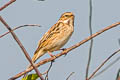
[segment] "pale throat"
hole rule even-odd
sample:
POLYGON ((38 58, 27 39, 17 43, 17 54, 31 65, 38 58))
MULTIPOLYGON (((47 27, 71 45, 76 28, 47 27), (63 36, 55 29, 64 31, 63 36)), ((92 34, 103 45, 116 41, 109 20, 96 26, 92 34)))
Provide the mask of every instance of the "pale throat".
POLYGON ((73 26, 74 24, 73 19, 66 19, 68 20, 64 20, 63 22, 69 25, 73 26))
POLYGON ((68 23, 69 21, 69 19, 65 20, 64 19, 63 23, 68 23))
POLYGON ((73 26, 74 24, 74 20, 72 19, 67 19, 65 20, 59 20, 59 22, 62 22, 69 25, 73 26))

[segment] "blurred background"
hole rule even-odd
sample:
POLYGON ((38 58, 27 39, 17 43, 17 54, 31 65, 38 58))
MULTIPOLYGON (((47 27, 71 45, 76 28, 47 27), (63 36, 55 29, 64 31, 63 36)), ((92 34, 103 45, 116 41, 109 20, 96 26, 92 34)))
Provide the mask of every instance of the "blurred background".
MULTIPOLYGON (((39 24, 43 27, 27 27, 19 29, 15 31, 16 34, 19 38, 30 55, 32 57, 35 50, 36 50, 37 46, 39 40, 42 36, 51 26, 57 22, 62 13, 67 12, 73 12, 75 16, 75 23, 74 32, 71 38, 68 43, 63 48, 67 48, 79 42, 84 39, 90 35, 89 32, 89 0, 47 0, 43 1, 31 0, 15 0, 17 1, 13 3, 9 6, 0 12, 0 15, 4 18, 11 28, 14 28, 21 25, 26 24, 39 24)), ((56 59, 49 73, 49 80, 64 80, 68 77, 71 72, 75 72, 70 78, 69 80, 85 80, 85 76, 86 68, 88 57, 90 41, 73 50, 69 52, 67 56, 61 56, 60 58, 56 59)), ((8 34, 0 39, 0 70, 1 80, 5 80, 26 69, 26 68, 29 63, 21 50, 11 35, 12 34, 8 34)), ((92 54, 92 60, 89 73, 91 74, 105 59, 118 49, 120 48, 120 46, 118 42, 118 39, 120 39, 120 26, 117 27, 109 30, 100 35, 95 38, 94 37, 94 42, 92 54)), ((98 1, 93 0, 93 16, 92 25, 93 33, 94 33, 112 24, 120 21, 120 9, 119 11, 120 5, 119 6, 120 0, 96 0, 98 1)), ((120 62, 119 57, 118 61, 103 73, 91 80, 115 80, 117 75, 118 70, 120 67, 120 62)), ((50 64, 51 63, 48 63, 44 65, 39 67, 40 72, 42 72, 42 73, 47 70, 50 64)), ((115 56, 108 62, 104 66, 101 70, 105 68, 107 66, 112 62, 117 59, 120 55, 119 54, 115 56)), ((0 25, 0 35, 8 31, 1 22, 0 25)), ((2 6, 10 0, 0 0, 0 7, 2 6)), ((51 57, 47 54, 46 54, 37 61, 39 61, 43 59, 51 57)), ((60 51, 59 51, 52 53, 55 54, 60 53, 60 51)), ((16 79, 20 80, 20 78, 16 79)))

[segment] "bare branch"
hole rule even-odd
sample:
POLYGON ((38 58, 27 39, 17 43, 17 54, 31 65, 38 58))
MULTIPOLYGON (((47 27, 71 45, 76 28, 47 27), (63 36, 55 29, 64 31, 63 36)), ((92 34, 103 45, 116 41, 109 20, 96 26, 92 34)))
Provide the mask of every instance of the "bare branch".
MULTIPOLYGON (((89 53, 88 57, 88 61, 86 69, 86 78, 85 79, 87 80, 88 77, 90 64, 92 55, 92 51, 93 43, 93 39, 91 38, 90 42, 89 53)), ((89 0, 90 9, 89 16, 89 24, 90 36, 92 35, 92 0, 89 0)))
MULTIPOLYGON (((116 22, 118 23, 115 23, 97 32, 93 34, 91 34, 93 35, 86 38, 78 43, 74 45, 69 48, 67 48, 63 51, 61 53, 54 55, 57 57, 53 57, 45 59, 41 61, 34 65, 37 67, 38 67, 49 62, 54 60, 59 57, 66 54, 70 51, 78 47, 91 39, 97 36, 106 31, 119 25, 120 25, 120 22, 116 22)), ((27 70, 23 71, 19 73, 13 77, 11 78, 15 79, 25 74, 26 73, 31 71, 32 69, 33 71, 33 67, 31 67, 27 70)))
MULTIPOLYGON (((120 60, 120 57, 117 58, 113 61, 106 67, 101 71, 97 73, 95 73, 97 74, 93 76, 92 79, 98 76, 107 70, 118 61, 120 60)), ((120 39, 118 41, 120 46, 120 39)))
POLYGON ((2 10, 17 0, 10 0, 10 1, 0 8, 0 12, 2 10))
POLYGON ((112 62, 106 67, 102 70, 100 72, 96 73, 97 74, 93 76, 92 79, 98 76, 107 70, 117 62, 120 60, 120 57, 119 57, 112 62))
POLYGON ((48 74, 52 66, 53 62, 52 60, 51 63, 46 73, 45 80, 48 80, 48 74))
POLYGON ((120 39, 118 39, 118 42, 120 46, 120 39))
MULTIPOLYGON (((32 61, 29 55, 24 47, 16 35, 9 26, 3 19, 0 15, 0 20, 11 33, 13 37, 20 47, 26 57, 35 70, 36 72, 39 76, 41 80, 44 80, 41 74, 38 70, 34 65, 32 62, 32 61)), ((11 80, 13 79, 14 80, 12 77, 11 80)))
POLYGON ((44 0, 37 0, 40 1, 46 1, 44 0))
POLYGON ((103 65, 107 62, 109 61, 107 60, 110 60, 113 56, 119 52, 120 52, 120 49, 119 49, 116 51, 111 55, 99 66, 91 75, 87 80, 90 80, 96 73, 96 71, 97 73, 99 69, 100 70, 103 65))
MULTIPOLYGON (((16 27, 13 29, 11 30, 13 31, 23 27, 32 26, 30 27, 36 26, 40 27, 40 25, 38 24, 25 24, 27 25, 23 25, 16 27)), ((5 33, 1 35, 0 34, 0 38, 1 38, 11 32, 9 31, 5 33)))
POLYGON ((66 80, 70 80, 68 79, 76 72, 72 72, 67 78, 66 80))

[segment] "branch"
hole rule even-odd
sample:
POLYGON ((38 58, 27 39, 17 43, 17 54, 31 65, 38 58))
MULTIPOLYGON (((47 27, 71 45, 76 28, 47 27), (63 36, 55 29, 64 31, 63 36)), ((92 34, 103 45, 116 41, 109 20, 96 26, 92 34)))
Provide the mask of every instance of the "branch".
MULTIPOLYGON (((80 42, 74 45, 69 48, 66 49, 60 53, 55 55, 57 57, 53 57, 45 59, 41 61, 34 65, 37 67, 38 67, 49 62, 54 60, 59 57, 66 54, 70 51, 78 47, 91 39, 97 36, 106 31, 119 25, 120 25, 120 22, 116 22, 118 23, 115 23, 99 31, 94 34, 91 34, 93 35, 86 38, 80 42)), ((13 77, 11 78, 15 79, 23 75, 28 72, 29 72, 33 70, 33 67, 31 67, 27 70, 23 71, 19 73, 13 77)))
POLYGON ((44 0, 37 0, 40 1, 46 1, 44 0))
MULTIPOLYGON (((92 79, 98 76, 104 72, 112 66, 118 61, 120 60, 120 57, 119 57, 113 61, 106 67, 101 71, 97 73, 95 73, 97 74, 93 76, 92 79)), ((120 39, 118 39, 118 42, 120 46, 120 39)))
POLYGON ((112 62, 106 67, 102 70, 100 72, 96 73, 97 74, 93 76, 92 79, 100 75, 111 67, 117 62, 120 60, 120 57, 119 57, 112 62))
MULTIPOLYGON (((18 44, 21 49, 28 60, 35 70, 36 72, 39 76, 41 80, 44 80, 41 74, 38 70, 34 65, 32 62, 32 61, 29 55, 24 47, 16 35, 9 26, 3 19, 0 15, 0 20, 11 33, 13 37, 18 44)), ((12 77, 10 80, 14 80, 12 77)))
MULTIPOLYGON (((90 44, 89 50, 88 61, 86 69, 86 74, 85 79, 87 80, 89 72, 90 65, 92 54, 93 43, 93 39, 91 39, 90 44)), ((92 35, 92 0, 89 0, 90 11, 89 14, 89 24, 90 36, 92 35)))
POLYGON ((113 56, 119 52, 120 52, 120 49, 119 49, 116 51, 111 55, 99 66, 91 75, 87 80, 90 80, 96 73, 96 71, 97 73, 99 69, 100 70, 103 65, 107 62, 109 61, 107 60, 110 60, 113 56))
POLYGON ((45 80, 48 80, 48 74, 52 66, 53 62, 52 60, 51 63, 47 71, 46 72, 45 80))
POLYGON ((67 78, 66 80, 70 80, 68 79, 76 72, 72 72, 67 78))
POLYGON ((10 0, 10 1, 0 8, 0 12, 2 10, 17 0, 10 0))
MULTIPOLYGON (((16 27, 13 29, 11 30, 13 31, 20 28, 30 26, 36 26, 40 27, 40 25, 38 24, 25 24, 27 25, 23 25, 16 27)), ((1 35, 0 34, 0 38, 1 38, 11 32, 9 31, 5 33, 1 35)))

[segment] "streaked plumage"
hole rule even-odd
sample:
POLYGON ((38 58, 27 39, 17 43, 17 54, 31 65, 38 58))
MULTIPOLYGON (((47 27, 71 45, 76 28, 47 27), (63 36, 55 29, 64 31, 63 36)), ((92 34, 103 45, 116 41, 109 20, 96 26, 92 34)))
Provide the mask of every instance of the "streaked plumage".
MULTIPOLYGON (((46 32, 40 40, 38 44, 38 47, 34 54, 34 56, 32 58, 32 62, 35 63, 37 59, 38 59, 46 53, 49 53, 49 54, 51 57, 54 55, 50 54, 52 52, 58 50, 65 45, 71 36, 74 30, 74 17, 73 13, 69 12, 65 12, 67 13, 62 14, 60 18, 57 23, 52 26, 48 31, 49 32, 46 32)), ((31 66, 32 65, 29 65, 26 70, 31 66)), ((27 74, 27 73, 23 76, 25 77, 27 74)))
POLYGON ((34 54, 33 58, 32 59, 33 62, 35 62, 38 58, 42 56, 46 53, 48 52, 52 52, 58 50, 63 46, 64 46, 71 36, 74 30, 74 17, 73 13, 69 12, 67 12, 63 14, 62 15, 56 24, 53 25, 48 31, 49 32, 46 32, 40 40, 38 44, 38 47, 34 54))
MULTIPOLYGON (((32 58, 32 62, 35 63, 37 59, 38 59, 46 53, 49 53, 51 57, 53 55, 51 54, 50 53, 57 50, 58 50, 65 45, 71 36, 74 30, 74 17, 73 13, 69 12, 65 12, 67 13, 62 14, 60 18, 57 23, 52 26, 48 31, 49 32, 46 32, 40 40, 38 44, 38 47, 34 54, 34 56, 32 58)), ((31 66, 32 65, 29 65, 26 70, 31 66)), ((25 73, 24 78, 26 75, 25 73)))

